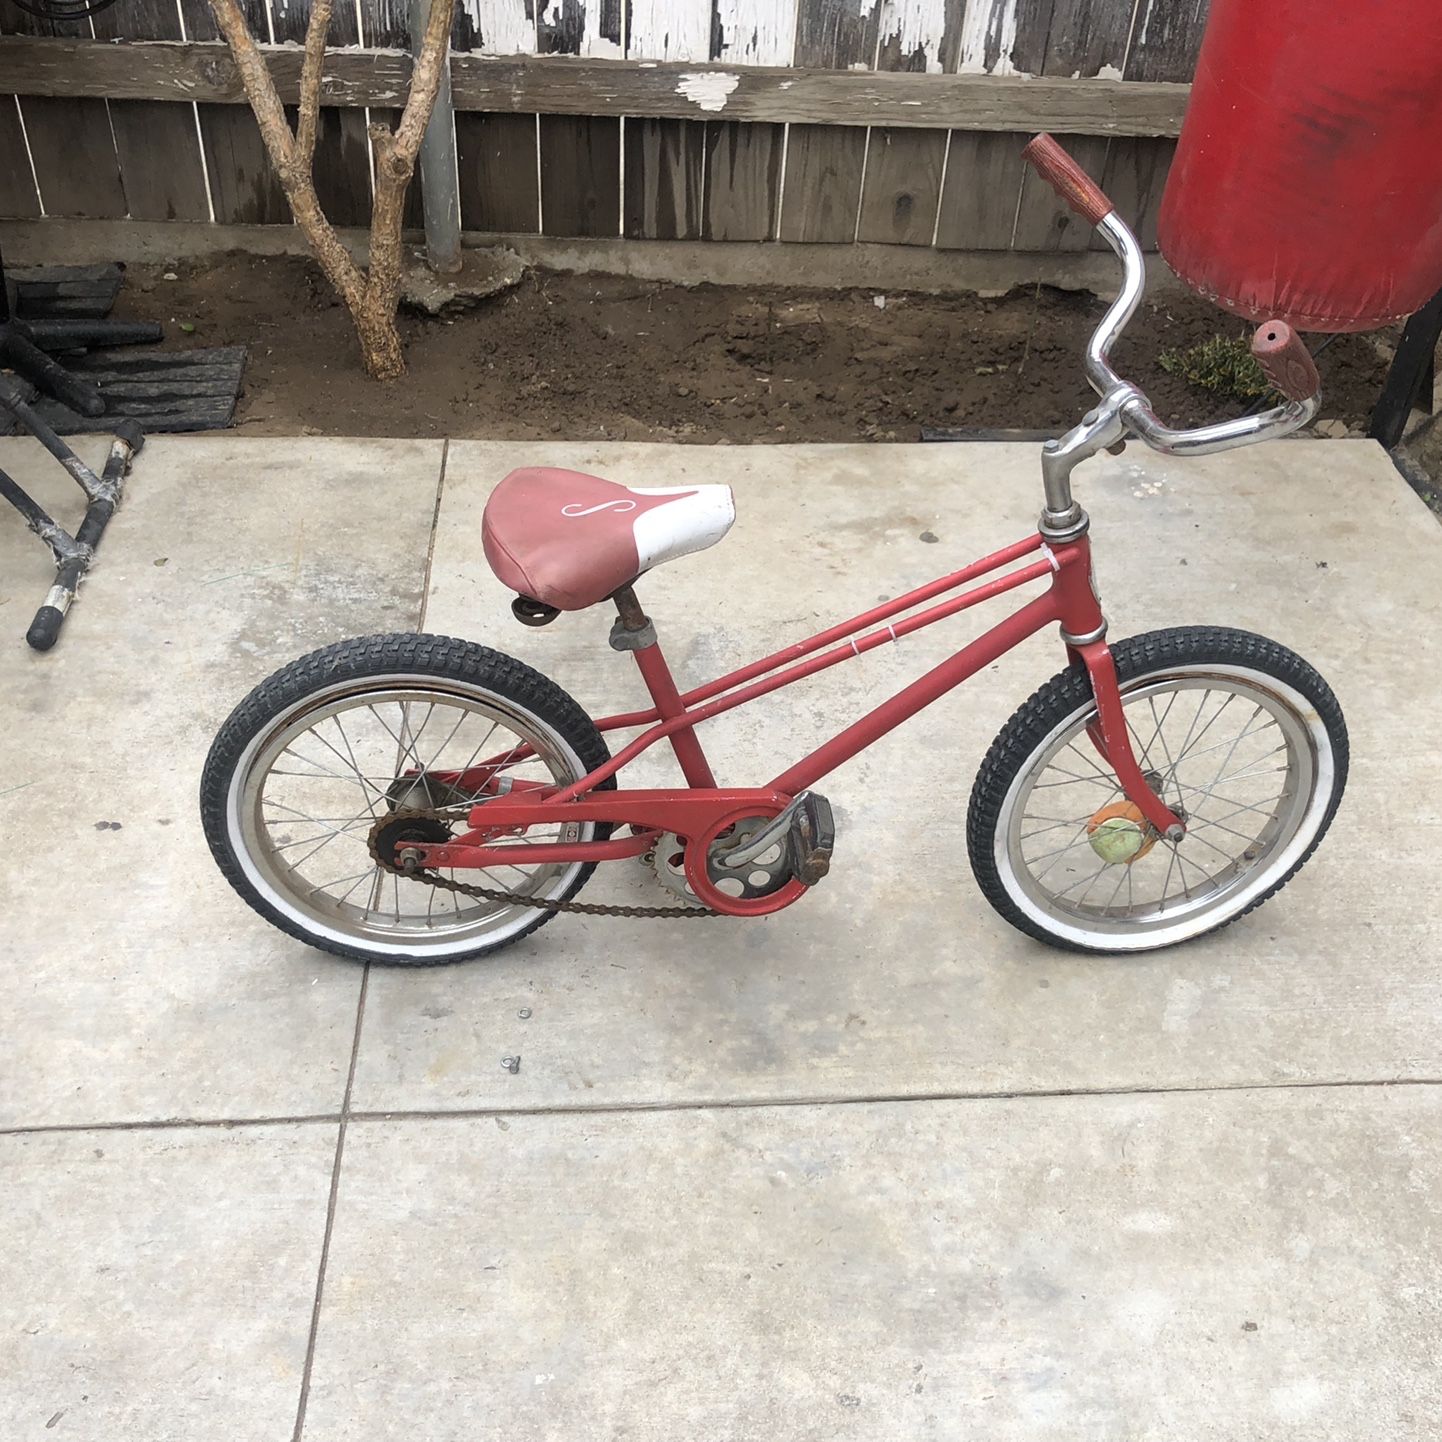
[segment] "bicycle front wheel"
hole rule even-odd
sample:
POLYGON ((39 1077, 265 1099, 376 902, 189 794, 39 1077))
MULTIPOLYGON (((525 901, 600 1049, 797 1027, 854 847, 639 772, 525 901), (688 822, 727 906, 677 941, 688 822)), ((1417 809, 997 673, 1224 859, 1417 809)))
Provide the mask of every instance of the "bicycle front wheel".
POLYGON ((1348 740, 1340 707, 1324 679, 1300 657, 1275 642, 1240 630, 1188 627, 1150 633, 1112 645, 1131 742, 1143 771, 1166 804, 1186 821, 1186 835, 1175 845, 1155 835, 1123 795, 1113 773, 1088 738, 1096 713, 1088 676, 1080 666, 1057 675, 1016 712, 999 734, 977 775, 968 816, 968 844, 974 875, 995 910, 1020 930, 1062 948, 1104 952, 1140 952, 1179 943, 1215 930, 1262 904, 1295 874, 1325 834, 1342 795, 1348 766, 1348 740))

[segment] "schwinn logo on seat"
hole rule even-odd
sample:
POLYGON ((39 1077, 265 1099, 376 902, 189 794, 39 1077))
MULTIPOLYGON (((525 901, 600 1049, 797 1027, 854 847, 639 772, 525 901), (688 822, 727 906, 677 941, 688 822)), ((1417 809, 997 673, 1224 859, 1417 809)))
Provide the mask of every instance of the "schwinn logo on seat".
POLYGON ((636 509, 637 503, 629 498, 602 502, 585 508, 579 503, 571 503, 561 507, 560 514, 569 518, 579 518, 610 510, 620 513, 625 513, 636 509))

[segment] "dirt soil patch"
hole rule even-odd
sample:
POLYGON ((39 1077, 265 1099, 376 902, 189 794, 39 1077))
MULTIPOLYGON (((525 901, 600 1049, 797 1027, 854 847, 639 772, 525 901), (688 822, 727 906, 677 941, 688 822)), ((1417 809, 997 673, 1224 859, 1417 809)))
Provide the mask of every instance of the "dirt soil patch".
MULTIPOLYGON (((317 269, 304 258, 234 255, 202 262, 131 267, 115 315, 164 322, 171 347, 244 343, 250 352, 236 423, 245 433, 658 440, 721 443, 920 439, 922 425, 1056 430, 1071 425, 1093 400, 1082 374, 1082 348, 1104 305, 1089 295, 1031 286, 1001 297, 673 285, 594 275, 530 274, 518 287, 455 318, 402 317, 410 374, 389 386, 368 381, 361 370, 348 317, 317 269)), ((1158 355, 1246 327, 1200 298, 1170 296, 1144 306, 1113 356, 1119 370, 1140 384, 1164 419, 1188 426, 1241 413, 1242 403, 1213 396, 1160 369, 1158 355)), ((1375 400, 1386 366, 1366 337, 1340 336, 1320 356, 1328 418, 1360 426, 1375 400)))

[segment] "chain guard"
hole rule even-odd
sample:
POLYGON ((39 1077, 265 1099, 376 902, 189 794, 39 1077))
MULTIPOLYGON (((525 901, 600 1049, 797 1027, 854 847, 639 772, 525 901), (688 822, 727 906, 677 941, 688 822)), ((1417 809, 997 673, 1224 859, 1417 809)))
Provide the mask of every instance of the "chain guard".
POLYGON ((397 810, 380 820, 370 833, 369 848, 372 858, 381 869, 447 891, 477 899, 559 913, 634 918, 710 918, 721 914, 694 903, 678 907, 651 907, 595 903, 539 898, 495 888, 456 881, 433 871, 409 870, 383 855, 378 847, 378 838, 398 835, 400 830, 425 824, 443 827, 445 835, 422 838, 418 835, 406 836, 412 840, 446 840, 452 833, 445 817, 436 811, 412 808, 397 810))

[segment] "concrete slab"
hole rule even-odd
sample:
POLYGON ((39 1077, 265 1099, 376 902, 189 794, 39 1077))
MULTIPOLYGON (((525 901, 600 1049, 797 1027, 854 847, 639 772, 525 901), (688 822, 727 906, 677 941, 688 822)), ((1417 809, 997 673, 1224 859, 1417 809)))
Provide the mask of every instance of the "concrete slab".
POLYGON ((191 1442, 204 1436, 271 1442, 292 1434, 307 1344, 336 1142, 334 1124, 303 1127, 88 1132, 0 1137, 0 1224, 6 1239, 0 1261, 0 1434, 12 1442, 66 1438, 81 1442, 191 1442))
MULTIPOLYGON (((0 943, 0 1008, 6 1035, 0 1125, 305 1114, 338 1109, 353 1037, 360 971, 281 937, 241 904, 218 875, 201 836, 195 799, 200 769, 215 728, 255 681, 308 648, 349 634, 415 626, 442 452, 439 442, 252 440, 207 436, 152 439, 137 462, 123 507, 109 528, 97 564, 55 650, 41 657, 27 650, 22 636, 51 576, 41 545, 0 509, 0 749, 0 835, 7 917, 0 943)), ((33 442, 4 440, 0 464, 74 523, 79 492, 33 442)))
MULTIPOLYGON (((1333 681, 1352 726, 1353 774, 1347 802, 1323 850, 1280 898, 1214 939, 1137 961, 1076 958, 1030 943, 994 915, 973 886, 962 827, 975 768, 1004 718, 1063 661, 1055 640, 1038 638, 826 782, 840 829, 833 875, 802 903, 766 921, 640 922, 563 918, 495 961, 431 973, 377 972, 372 979, 354 1101, 361 1110, 532 1107, 1219 1085, 1437 1075, 1442 1064, 1441 947, 1433 908, 1442 756, 1431 707, 1438 525, 1371 442, 1285 443, 1201 461, 1169 461, 1144 451, 1093 466, 1078 488, 1094 515, 1099 577, 1116 636, 1189 621, 1231 624, 1266 632, 1305 654, 1333 681), (519 1074, 503 1071, 500 1058, 520 1053, 519 1074)), ((722 480, 736 487, 741 519, 720 547, 659 570, 641 589, 677 670, 692 684, 1023 535, 1034 522, 1040 494, 1035 446, 701 448, 453 443, 436 537, 427 628, 484 640, 540 666, 596 713, 640 704, 640 685, 604 641, 610 619, 598 609, 533 632, 516 626, 480 552, 480 512, 490 488, 510 467, 547 460, 649 485, 722 480)), ((976 632, 961 618, 709 724, 704 736, 725 781, 761 782, 976 632)), ((597 874, 587 899, 660 903, 668 896, 633 863, 597 874)), ((673 774, 645 765, 638 784, 673 774)))
POLYGON ((1441 1119, 1436 1090, 1395 1088, 899 1104, 508 1118, 352 1124, 348 1140, 305 1431, 307 1442, 423 1435, 432 1442, 585 1437, 867 1439, 1070 1442, 1187 1438, 1191 1442, 1432 1438, 1442 1393, 1435 1364, 1441 1158, 1431 1140, 1441 1119))

